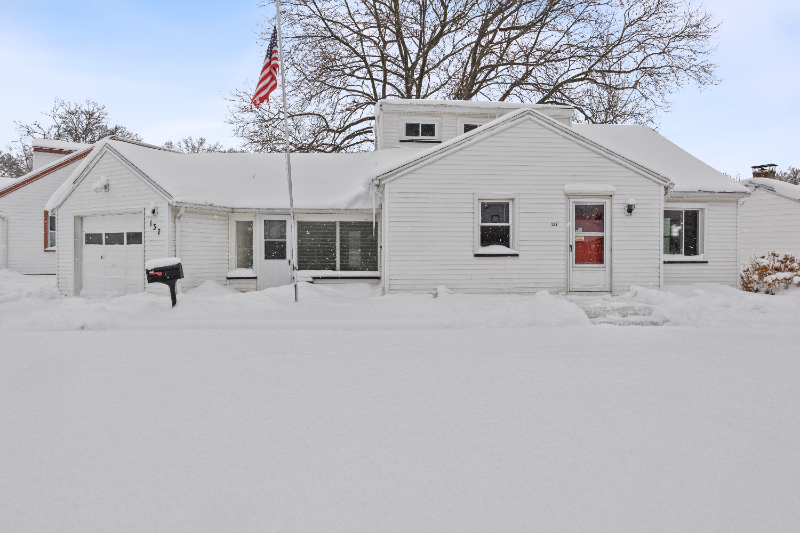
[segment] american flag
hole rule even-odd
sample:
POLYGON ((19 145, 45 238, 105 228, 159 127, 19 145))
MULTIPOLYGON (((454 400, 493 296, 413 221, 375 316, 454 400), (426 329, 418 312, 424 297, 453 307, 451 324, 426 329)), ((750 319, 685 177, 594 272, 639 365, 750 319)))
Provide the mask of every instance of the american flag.
POLYGON ((251 107, 254 106, 258 109, 265 100, 269 104, 269 95, 277 87, 277 74, 279 66, 277 38, 277 32, 275 27, 270 42, 264 61, 255 93, 251 101, 251 107))

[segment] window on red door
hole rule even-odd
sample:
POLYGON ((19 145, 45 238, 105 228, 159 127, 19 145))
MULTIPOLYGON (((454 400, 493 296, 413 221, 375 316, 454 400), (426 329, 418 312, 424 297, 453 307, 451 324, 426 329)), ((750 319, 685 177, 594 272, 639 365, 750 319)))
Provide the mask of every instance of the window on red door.
POLYGON ((575 206, 575 265, 604 265, 604 256, 605 204, 580 204, 575 206))

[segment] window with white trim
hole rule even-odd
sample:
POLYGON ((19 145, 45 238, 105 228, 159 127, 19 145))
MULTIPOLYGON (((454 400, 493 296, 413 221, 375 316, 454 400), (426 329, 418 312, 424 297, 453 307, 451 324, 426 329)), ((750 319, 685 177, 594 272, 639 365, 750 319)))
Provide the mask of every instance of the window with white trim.
POLYGON ((48 215, 48 248, 56 248, 56 219, 55 215, 48 215))
POLYGON ((670 259, 683 257, 690 258, 698 258, 703 255, 703 236, 704 208, 665 208, 663 219, 663 254, 672 258, 670 259))
POLYGON ((440 120, 436 119, 414 118, 406 118, 401 121, 401 141, 412 142, 440 142, 440 131, 441 125, 440 120))
POLYGON ((476 193, 475 202, 475 256, 488 255, 518 255, 515 230, 516 218, 516 197, 504 197, 495 195, 479 196, 476 193))
POLYGON ((297 240, 298 270, 313 270, 378 272, 378 237, 379 227, 370 221, 343 221, 297 221, 298 238, 297 240))

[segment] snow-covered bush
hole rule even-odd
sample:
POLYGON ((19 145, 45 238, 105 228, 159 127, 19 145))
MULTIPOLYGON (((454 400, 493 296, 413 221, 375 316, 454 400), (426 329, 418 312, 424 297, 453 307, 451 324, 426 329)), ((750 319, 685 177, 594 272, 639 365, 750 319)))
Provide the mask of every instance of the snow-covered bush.
POLYGON ((759 257, 752 257, 749 265, 742 269, 740 273, 741 290, 755 293, 762 292, 774 295, 776 290, 789 288, 791 285, 800 286, 800 262, 791 254, 779 254, 775 252, 770 252, 759 257))

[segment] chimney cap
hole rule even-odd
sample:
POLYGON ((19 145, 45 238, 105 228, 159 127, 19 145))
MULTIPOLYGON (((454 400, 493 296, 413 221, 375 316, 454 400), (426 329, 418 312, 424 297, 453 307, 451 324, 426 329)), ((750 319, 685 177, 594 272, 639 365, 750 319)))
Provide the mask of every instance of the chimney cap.
POLYGON ((777 165, 775 164, 762 164, 764 165, 759 165, 751 166, 752 169, 764 169, 768 167, 777 167, 777 165))

